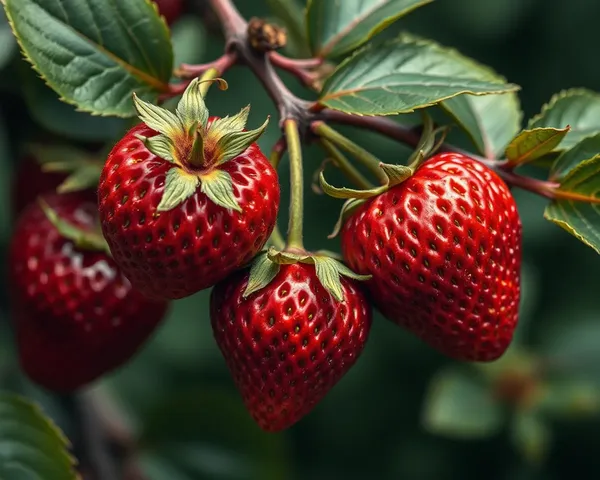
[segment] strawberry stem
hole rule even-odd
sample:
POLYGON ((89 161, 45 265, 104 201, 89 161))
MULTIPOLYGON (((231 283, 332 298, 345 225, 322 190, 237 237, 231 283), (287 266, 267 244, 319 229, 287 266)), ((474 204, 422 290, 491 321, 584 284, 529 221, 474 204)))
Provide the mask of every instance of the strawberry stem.
POLYGON ((340 150, 331 142, 322 137, 320 142, 323 147, 332 158, 338 169, 357 187, 363 189, 371 189, 375 187, 359 170, 355 168, 340 150))
POLYGON ((311 124, 312 131, 320 137, 330 141, 334 146, 339 147, 352 155, 378 178, 383 185, 387 182, 387 178, 379 166, 380 160, 372 154, 332 128, 322 121, 316 121, 311 124))
POLYGON ((299 130, 297 122, 291 119, 287 119, 284 123, 284 127, 289 154, 290 168, 290 210, 288 231, 287 248, 303 250, 303 198, 304 188, 303 166, 301 146, 299 130))
MULTIPOLYGON (((274 169, 277 170, 279 166, 282 157, 287 150, 287 145, 283 136, 274 145, 270 155, 269 160, 274 169)), ((285 241, 277 224, 276 223, 271 235, 269 241, 276 249, 283 250, 285 247, 285 241)))

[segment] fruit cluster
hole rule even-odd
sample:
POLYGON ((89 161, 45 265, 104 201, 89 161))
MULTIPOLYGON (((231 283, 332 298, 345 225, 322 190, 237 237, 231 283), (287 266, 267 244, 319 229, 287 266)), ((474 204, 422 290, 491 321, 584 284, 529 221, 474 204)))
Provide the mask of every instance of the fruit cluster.
POLYGON ((115 144, 105 163, 96 192, 62 194, 45 192, 21 213, 12 241, 11 281, 20 356, 24 371, 36 382, 52 390, 67 391, 79 388, 126 362, 160 325, 170 302, 212 287, 210 314, 214 337, 250 412, 262 429, 276 431, 289 427, 310 411, 358 360, 369 338, 373 306, 390 320, 410 330, 440 352, 463 361, 490 361, 501 356, 510 343, 518 317, 521 226, 514 199, 501 179, 486 166, 460 154, 438 154, 413 165, 409 175, 391 178, 389 184, 346 204, 341 231, 343 262, 322 253, 310 253, 293 241, 281 250, 267 244, 276 226, 281 194, 277 174, 256 143, 268 124, 247 131, 248 107, 232 117, 210 117, 204 103, 202 81, 192 80, 174 113, 134 97, 141 122, 115 144))

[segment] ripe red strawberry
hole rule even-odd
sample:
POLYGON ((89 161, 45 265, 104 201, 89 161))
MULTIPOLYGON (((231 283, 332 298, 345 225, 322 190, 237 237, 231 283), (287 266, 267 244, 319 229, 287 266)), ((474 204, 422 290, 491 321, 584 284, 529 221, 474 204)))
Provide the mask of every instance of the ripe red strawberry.
POLYGON ((89 200, 86 193, 72 193, 63 195, 49 194, 42 197, 57 219, 51 221, 38 202, 33 203, 22 213, 12 238, 9 267, 15 323, 20 361, 23 369, 32 380, 48 389, 64 392, 74 390, 115 369, 128 360, 152 334, 165 314, 167 303, 150 300, 132 288, 110 257, 101 248, 102 237, 99 232, 96 203, 89 200))
POLYGON ((183 9, 183 0, 153 0, 157 6, 160 14, 165 18, 166 22, 170 25, 174 23, 181 16, 183 9))
POLYGON ((281 265, 278 273, 268 285, 244 298, 249 279, 249 272, 238 272, 214 287, 211 298, 211 319, 214 336, 241 393, 246 406, 260 427, 268 431, 278 431, 289 427, 308 413, 345 374, 354 364, 364 348, 371 327, 371 309, 356 280, 341 278, 340 290, 344 301, 339 301, 323 285, 317 276, 314 266, 301 263, 281 265))
POLYGON ((408 179, 360 206, 347 220, 342 231, 342 246, 344 258, 355 272, 373 275, 366 283, 374 303, 387 318, 410 330, 439 351, 458 360, 491 361, 501 356, 510 344, 517 323, 520 294, 521 224, 515 202, 504 182, 491 170, 477 161, 460 154, 444 153, 430 158, 408 179))
POLYGON ((280 190, 276 173, 255 142, 266 127, 267 121, 258 130, 244 131, 248 112, 247 108, 234 117, 210 118, 199 90, 201 84, 195 80, 187 90, 175 114, 136 99, 136 105, 144 124, 134 127, 116 145, 108 157, 99 184, 99 209, 103 232, 114 258, 132 284, 150 297, 173 299, 185 297, 213 285, 250 261, 264 246, 275 225, 280 197, 280 190))

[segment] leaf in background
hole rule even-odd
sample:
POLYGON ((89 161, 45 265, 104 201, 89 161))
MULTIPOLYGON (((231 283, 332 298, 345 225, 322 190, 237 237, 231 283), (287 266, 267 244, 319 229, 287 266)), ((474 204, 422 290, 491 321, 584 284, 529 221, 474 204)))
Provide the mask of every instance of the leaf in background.
POLYGON ((556 381, 548 384, 545 394, 539 407, 543 413, 556 418, 561 418, 569 420, 588 418, 600 414, 600 389, 597 385, 581 380, 574 380, 570 379, 567 381, 556 381))
POLYGON ((174 57, 174 65, 177 66, 183 63, 193 64, 202 62, 204 56, 206 43, 206 31, 203 23, 201 19, 194 16, 185 16, 176 22, 173 26, 171 32, 171 39, 173 47, 174 57))
POLYGON ((292 56, 304 58, 311 56, 310 47, 308 43, 306 29, 304 23, 304 10, 297 0, 267 0, 267 4, 277 19, 281 20, 287 32, 287 43, 285 48, 292 56))
POLYGON ((39 408, 18 396, 10 395, 0 395, 0 478, 4 479, 59 480, 75 480, 80 478, 74 468, 76 461, 67 450, 69 446, 68 441, 61 431, 48 419, 44 415, 39 408))
POLYGON ((586 137, 600 133, 600 94, 586 89, 572 89, 562 91, 552 97, 549 103, 543 106, 541 113, 529 120, 528 128, 546 127, 563 128, 570 124, 571 130, 559 146, 563 149, 568 149, 586 137))
MULTIPOLYGON (((514 137, 521 130, 522 114, 519 97, 515 91, 498 95, 488 95, 481 97, 469 95, 461 95, 442 102, 441 106, 458 124, 467 134, 480 153, 488 158, 495 158, 504 153, 505 148, 514 137)), ((482 79, 499 82, 503 82, 507 80, 488 67, 473 62, 473 68, 477 69, 482 79)))
MULTIPOLYGON (((12 154, 9 142, 5 119, 0 114, 0 240, 4 242, 10 235, 13 227, 11 219, 12 215, 12 204, 13 200, 12 196, 11 175, 11 164, 12 154)), ((4 320, 0 318, 0 323, 4 320)))
POLYGON ((519 411, 515 415, 512 421, 511 428, 511 435, 513 443, 522 456, 530 463, 537 465, 541 464, 545 459, 551 442, 552 434, 543 418, 535 412, 529 411, 519 411))
POLYGON ((131 0, 123 1, 101 0, 5 0, 8 18, 24 53, 37 70, 65 102, 76 105, 78 109, 99 115, 133 116, 135 112, 131 98, 133 91, 144 100, 155 101, 159 93, 166 90, 172 73, 173 57, 168 28, 157 13, 156 6, 148 0, 131 0))
POLYGON ((505 153, 510 165, 515 166, 521 165, 532 162, 553 151, 561 142, 568 133, 569 127, 563 129, 547 128, 537 128, 529 130, 524 130, 515 137, 507 147, 505 153))
POLYGON ((309 0, 306 12, 306 20, 311 48, 314 55, 318 57, 338 57, 355 49, 405 15, 423 5, 429 3, 434 0, 344 0, 343 5, 338 2, 329 0, 309 0))
POLYGON ((488 72, 482 70, 481 66, 454 50, 445 48, 430 41, 418 39, 408 35, 403 36, 379 46, 370 45, 342 63, 325 83, 319 103, 330 108, 360 115, 387 115, 412 112, 416 109, 423 108, 464 93, 479 95, 515 91, 518 87, 496 79, 490 79, 488 72))
POLYGON ((16 42, 6 18, 5 14, 4 9, 0 9, 0 70, 11 60, 12 56, 15 51, 16 42))
POLYGON ((585 138, 568 150, 564 151, 556 160, 551 169, 550 179, 558 181, 568 175, 572 170, 574 168, 582 162, 590 159, 600 154, 600 133, 593 136, 585 138))
POLYGON ((69 139, 93 142, 100 142, 113 140, 124 132, 128 124, 126 119, 92 116, 85 112, 78 112, 75 107, 59 100, 58 95, 42 81, 26 63, 22 62, 19 72, 22 83, 22 89, 26 105, 34 121, 48 131, 69 139))
POLYGON ((429 388, 424 407, 422 421, 425 428, 432 433, 457 438, 483 438, 496 434, 502 426, 504 415, 501 405, 494 400, 488 387, 482 382, 465 371, 454 368, 448 368, 440 372, 433 380, 429 388))
POLYGON ((555 199, 545 208, 544 217, 563 228, 600 254, 600 153, 594 158, 581 162, 577 167, 573 168, 561 182, 559 190, 581 198, 581 200, 563 199, 555 199))
POLYGON ((281 435, 275 435, 264 432, 258 427, 245 408, 238 393, 208 387, 174 392, 162 403, 156 406, 142 421, 144 428, 140 442, 145 450, 161 457, 161 463, 171 465, 175 470, 189 474, 190 478, 199 478, 249 480, 278 480, 287 477, 287 452, 281 435))

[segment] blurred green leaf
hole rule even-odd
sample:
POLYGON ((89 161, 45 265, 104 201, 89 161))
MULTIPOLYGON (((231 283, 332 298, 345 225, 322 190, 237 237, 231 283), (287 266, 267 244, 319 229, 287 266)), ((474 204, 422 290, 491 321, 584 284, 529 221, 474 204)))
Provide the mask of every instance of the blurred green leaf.
POLYGON ((510 164, 515 166, 520 165, 534 161, 554 150, 561 142, 568 132, 568 128, 561 129, 551 128, 536 128, 529 130, 524 130, 516 136, 506 148, 506 156, 510 164))
POLYGON ((207 38, 203 22, 200 18, 193 16, 185 16, 176 22, 173 26, 171 32, 171 39, 173 47, 174 59, 174 65, 177 66, 183 63, 195 64, 196 63, 201 63, 204 57, 207 38))
POLYGON ((355 49, 402 17, 421 6, 434 0, 345 0, 343 6, 329 0, 309 0, 307 5, 306 19, 311 47, 315 56, 322 57, 336 57, 355 49))
POLYGON ((511 435, 512 441, 515 447, 527 462, 537 465, 541 464, 546 458, 552 438, 551 432, 548 426, 542 417, 536 412, 527 410, 516 412, 511 423, 511 435))
POLYGON ((544 214, 545 218, 556 224, 570 233, 585 244, 593 248, 598 254, 600 251, 600 154, 593 158, 582 162, 577 167, 573 168, 561 182, 559 190, 579 196, 582 200, 562 199, 553 200, 546 208, 544 214))
POLYGON ((0 69, 2 69, 9 61, 16 50, 16 44, 15 39, 6 18, 5 14, 4 9, 0 9, 0 69))
POLYGON ((79 478, 74 468, 76 462, 67 449, 69 445, 68 441, 59 429, 48 419, 44 415, 39 408, 20 397, 11 395, 0 395, 0 478, 5 479, 50 480, 75 480, 79 478))
POLYGON ((12 200, 11 195, 11 180, 10 167, 11 153, 6 128, 5 120, 0 114, 0 239, 5 240, 11 231, 12 200))
POLYGON ((131 0, 116 2, 109 0, 64 0, 58 3, 54 0, 5 0, 8 18, 25 55, 47 82, 61 97, 64 101, 75 105, 81 110, 101 115, 132 116, 135 112, 131 98, 133 92, 146 101, 155 101, 159 93, 167 90, 173 67, 173 56, 168 29, 164 20, 160 18, 153 4, 146 0, 131 0))
POLYGON ((560 149, 568 149, 586 137, 600 133, 600 94, 586 89, 568 89, 554 95, 550 101, 542 107, 541 113, 529 120, 528 128, 548 127, 559 128, 571 127, 570 132, 560 144, 560 149))
POLYGON ((568 381, 555 381, 548 384, 544 397, 539 407, 541 411, 554 417, 572 419, 587 417, 600 413, 600 389, 597 385, 581 380, 570 380, 568 381))
POLYGON ((584 138, 569 149, 564 151, 556 160, 552 167, 550 178, 557 181, 565 177, 576 167, 582 162, 591 159, 600 154, 600 133, 590 137, 584 138))
POLYGON ((143 420, 143 429, 140 441, 142 447, 146 452, 158 456, 181 472, 186 472, 194 478, 228 479, 243 480, 247 479, 276 480, 286 478, 287 464, 287 452, 281 434, 270 434, 262 431, 247 412, 240 397, 236 393, 208 387, 192 389, 182 392, 173 392, 166 400, 155 407, 143 420))
POLYGON ((297 0, 267 0, 267 4, 277 19, 281 20, 287 32, 288 41, 285 49, 293 56, 305 58, 310 56, 310 47, 308 43, 306 30, 304 22, 305 17, 304 13, 304 9, 297 0))
POLYGON ((402 36, 380 46, 370 45, 342 63, 325 83, 319 103, 328 107, 350 113, 365 115, 387 115, 412 112, 413 110, 430 106, 458 95, 467 93, 478 95, 515 91, 518 87, 490 77, 478 64, 455 51, 438 45, 430 41, 420 39, 407 35, 402 36))
POLYGON ((457 438, 481 438, 488 437, 497 433, 501 427, 504 419, 504 413, 500 404, 495 401, 486 385, 466 371, 450 367, 441 371, 434 378, 430 386, 425 401, 422 419, 424 427, 432 433, 457 438))

